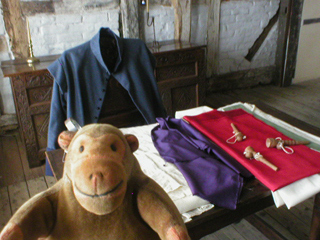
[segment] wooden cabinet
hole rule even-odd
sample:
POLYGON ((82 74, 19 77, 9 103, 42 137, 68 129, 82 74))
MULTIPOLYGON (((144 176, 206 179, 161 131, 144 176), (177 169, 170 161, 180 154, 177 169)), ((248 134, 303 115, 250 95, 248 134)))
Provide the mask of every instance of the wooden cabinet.
MULTIPOLYGON (((40 57, 40 62, 33 65, 29 65, 22 60, 4 61, 1 66, 4 76, 10 78, 19 125, 20 132, 25 144, 29 165, 31 167, 37 167, 44 163, 46 150, 51 98, 52 92, 53 78, 47 70, 47 68, 59 55, 40 57)), ((204 103, 205 95, 205 47, 203 46, 171 41, 166 42, 160 42, 160 47, 155 47, 149 46, 156 58, 157 64, 155 73, 159 88, 160 93, 169 116, 174 116, 175 111, 198 106, 204 103)))
POLYGON ((47 142, 47 134, 49 119, 50 106, 53 82, 53 78, 46 69, 47 67, 58 56, 42 57, 41 62, 34 65, 33 67, 21 61, 3 61, 1 66, 4 76, 10 78, 11 84, 19 126, 20 133, 26 148, 26 152, 30 168, 40 166, 44 161, 47 142))
POLYGON ((198 106, 203 104, 205 99, 205 48, 202 46, 193 45, 188 43, 174 42, 166 42, 166 44, 161 43, 159 48, 150 48, 155 56, 157 64, 155 74, 162 99, 167 111, 168 115, 173 116, 177 110, 181 110, 198 106))

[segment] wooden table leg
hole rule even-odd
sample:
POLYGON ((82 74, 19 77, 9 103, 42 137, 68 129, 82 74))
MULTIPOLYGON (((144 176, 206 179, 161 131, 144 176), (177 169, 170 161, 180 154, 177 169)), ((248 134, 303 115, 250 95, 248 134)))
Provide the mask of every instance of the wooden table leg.
POLYGON ((315 240, 320 239, 320 193, 318 193, 315 197, 313 211, 313 213, 311 225, 310 238, 311 240, 315 240))

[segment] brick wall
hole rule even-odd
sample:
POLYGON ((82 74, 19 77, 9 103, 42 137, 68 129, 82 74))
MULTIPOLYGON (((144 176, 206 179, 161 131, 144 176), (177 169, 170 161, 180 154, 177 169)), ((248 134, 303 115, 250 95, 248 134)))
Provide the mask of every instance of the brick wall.
MULTIPOLYGON (((277 25, 273 28, 263 45, 251 62, 244 59, 249 49, 267 24, 270 18, 276 13, 280 0, 239 0, 237 1, 222 1, 221 6, 220 32, 219 47, 219 74, 234 72, 247 69, 263 67, 273 65, 275 61, 275 56, 277 36, 277 25)), ((28 16, 35 57, 36 56, 59 54, 68 49, 78 45, 92 38, 98 31, 102 27, 109 27, 119 35, 120 10, 113 0, 113 5, 89 9, 87 5, 72 9, 77 6, 76 1, 65 0, 55 2, 55 13, 39 13, 28 16), (69 3, 67 8, 61 5, 63 1, 69 3)), ((165 40, 169 40, 174 38, 174 9, 167 3, 163 5, 155 4, 150 5, 150 16, 155 18, 155 26, 156 40, 160 41, 165 40)), ((192 7, 191 40, 200 43, 206 43, 208 6, 204 4, 194 4, 192 7)), ((9 80, 0 76, 0 109, 5 113, 13 113, 15 112, 9 80)), ((0 40, 2 40, 2 47, 0 50, 0 61, 7 60, 13 57, 8 47, 8 40, 3 23, 3 18, 1 12, 0 21, 0 40)), ((147 42, 153 42, 153 28, 146 25, 146 15, 145 8, 141 8, 140 14, 140 18, 142 22, 140 28, 142 39, 147 42)), ((107 4, 107 0, 103 1, 107 4)))
POLYGON ((119 35, 119 9, 113 9, 115 10, 102 11, 93 13, 75 14, 46 15, 44 14, 28 17, 33 44, 34 54, 36 56, 59 54, 68 49, 81 44, 89 40, 98 32, 101 27, 110 27, 115 33, 119 35))
MULTIPOLYGON (((150 16, 149 23, 150 24, 152 16, 153 18, 154 16, 155 33, 156 37, 155 35, 157 41, 163 41, 167 40, 174 39, 174 10, 172 7, 168 6, 153 6, 155 7, 150 7, 149 16, 150 16)), ((144 41, 149 42, 153 42, 154 40, 153 26, 147 26, 146 12, 144 10, 143 12, 143 25, 142 29, 144 30, 142 36, 143 34, 144 41)))
POLYGON ((224 1, 221 3, 220 24, 219 53, 219 74, 234 72, 241 70, 263 67, 274 65, 275 61, 275 55, 277 43, 277 23, 269 33, 267 38, 251 62, 248 61, 244 58, 247 54, 250 47, 251 47, 267 25, 270 19, 274 16, 278 9, 280 0, 250 0, 246 1, 224 1))

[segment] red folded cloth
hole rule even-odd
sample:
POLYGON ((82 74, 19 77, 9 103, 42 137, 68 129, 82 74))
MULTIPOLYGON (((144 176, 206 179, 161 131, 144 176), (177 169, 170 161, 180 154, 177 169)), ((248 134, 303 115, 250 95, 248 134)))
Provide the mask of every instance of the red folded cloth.
POLYGON ((223 112, 215 110, 195 116, 185 116, 184 119, 221 147, 248 169, 251 173, 271 190, 274 191, 303 178, 320 173, 320 153, 311 149, 304 145, 296 145, 290 147, 294 150, 294 154, 287 154, 283 151, 275 148, 266 148, 266 138, 275 138, 279 137, 284 140, 290 139, 274 128, 241 109, 231 110, 232 111, 223 112), (274 171, 269 167, 261 162, 247 159, 244 155, 244 151, 247 146, 251 146, 255 151, 260 153, 267 160, 278 167, 278 171, 274 171), (234 135, 231 123, 233 123, 239 131, 246 135, 246 139, 242 141, 231 144, 227 143, 227 139, 234 135))

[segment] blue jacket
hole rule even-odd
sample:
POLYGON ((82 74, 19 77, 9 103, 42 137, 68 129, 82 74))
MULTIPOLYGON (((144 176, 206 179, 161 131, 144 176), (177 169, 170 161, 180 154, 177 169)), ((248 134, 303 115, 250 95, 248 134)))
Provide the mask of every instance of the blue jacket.
POLYGON ((54 78, 54 81, 49 124, 47 150, 58 149, 57 139, 58 135, 65 129, 64 122, 67 118, 72 117, 82 126, 86 124, 97 122, 100 114, 101 107, 104 101, 107 84, 112 75, 127 91, 134 103, 148 124, 156 122, 156 117, 165 117, 166 113, 161 100, 154 74, 155 62, 155 58, 141 39, 126 39, 120 38, 108 28, 102 28, 90 41, 64 52, 60 57, 47 68, 54 78), (118 54, 114 70, 110 71, 104 62, 101 53, 99 40, 102 31, 114 37, 116 41, 117 51, 118 54))

